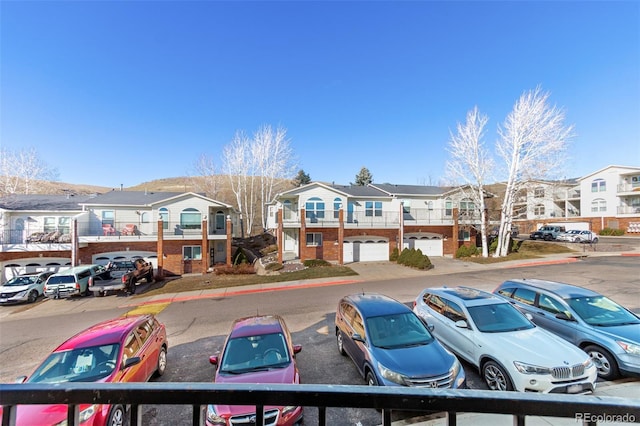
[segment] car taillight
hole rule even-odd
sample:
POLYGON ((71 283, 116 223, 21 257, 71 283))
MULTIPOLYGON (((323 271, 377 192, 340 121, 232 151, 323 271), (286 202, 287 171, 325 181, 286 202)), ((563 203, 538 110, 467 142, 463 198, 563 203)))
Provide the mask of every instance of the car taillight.
POLYGON ((94 282, 94 281, 93 277, 89 277, 88 284, 88 286, 93 286, 94 282))
POLYGON ((75 283, 75 288, 78 290, 80 290, 80 286, 78 282, 75 283))
POLYGON ((127 282, 126 275, 127 274, 123 275, 122 274, 121 281, 122 283, 126 283, 127 282))

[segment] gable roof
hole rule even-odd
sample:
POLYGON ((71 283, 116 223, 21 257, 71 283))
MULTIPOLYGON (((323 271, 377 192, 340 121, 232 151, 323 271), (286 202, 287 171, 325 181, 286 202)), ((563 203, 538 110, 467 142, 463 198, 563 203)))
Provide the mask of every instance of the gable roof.
POLYGON ((420 185, 401 185, 385 183, 386 184, 370 184, 370 186, 378 189, 388 194, 389 195, 397 197, 406 196, 442 195, 450 189, 449 187, 443 187, 420 185))
POLYGON ((200 198, 209 202, 230 208, 233 206, 208 198, 203 194, 191 192, 163 192, 141 191, 118 191, 114 190, 96 196, 81 203, 84 206, 120 206, 147 207, 164 202, 168 202, 177 198, 188 196, 200 198))
POLYGON ((67 195, 28 194, 15 194, 8 196, 0 197, 0 208, 7 210, 15 211, 83 211, 79 203, 89 198, 89 196, 67 195))
POLYGON ((580 182, 604 171, 610 169, 618 169, 625 170, 620 173, 623 174, 632 173, 636 172, 640 173, 640 167, 626 166, 622 166, 610 165, 596 171, 586 175, 578 179, 579 183, 580 182))

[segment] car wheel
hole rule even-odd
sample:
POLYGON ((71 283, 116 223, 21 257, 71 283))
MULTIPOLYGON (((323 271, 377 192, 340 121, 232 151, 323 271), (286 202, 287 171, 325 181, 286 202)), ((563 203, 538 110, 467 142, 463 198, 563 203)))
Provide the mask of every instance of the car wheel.
POLYGON ((88 286, 87 287, 85 290, 82 294, 82 296, 87 297, 92 293, 88 286))
POLYGON ((598 238, 593 238, 592 243, 598 243, 598 238))
POLYGON ((487 361, 483 366, 482 371, 482 375, 486 383, 490 390, 508 391, 512 391, 513 387, 510 379, 508 375, 500 365, 492 361, 487 361))
POLYGON ((378 386, 378 383, 376 378, 374 374, 370 371, 368 371, 366 377, 366 381, 369 386, 378 386))
POLYGON ((167 364, 167 357, 166 348, 162 347, 159 352, 157 364, 157 368, 155 374, 157 377, 161 376, 165 373, 167 364))
POLYGON ((346 354, 345 350, 344 349, 342 333, 341 334, 340 330, 337 330, 336 335, 337 346, 339 351, 341 355, 345 356, 346 354))
POLYGON ((38 296, 38 292, 36 290, 32 290, 28 295, 28 303, 33 303, 37 300, 38 296))
POLYGON ((617 378, 619 374, 617 364, 615 360, 609 352, 598 346, 594 345, 591 345, 584 348, 584 350, 590 357, 598 369, 598 376, 604 380, 608 381, 617 378))
POLYGON ((547 234, 547 235, 544 236, 544 240, 546 241, 550 241, 552 240, 552 236, 547 234))
POLYGON ((106 424, 108 426, 125 426, 125 411, 122 405, 114 405, 111 410, 109 414, 108 420, 106 424))

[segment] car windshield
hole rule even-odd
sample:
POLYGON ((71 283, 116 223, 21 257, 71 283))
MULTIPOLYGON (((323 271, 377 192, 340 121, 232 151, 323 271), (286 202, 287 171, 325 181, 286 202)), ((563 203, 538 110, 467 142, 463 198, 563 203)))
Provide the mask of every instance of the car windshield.
POLYGON ((640 320, 630 312, 615 302, 602 295, 597 296, 570 298, 565 300, 575 313, 588 324, 595 326, 614 326, 632 324, 640 324, 640 320))
POLYGON ((26 382, 32 383, 52 383, 75 382, 94 382, 110 375, 116 366, 120 344, 110 344, 71 350, 52 353, 37 369, 26 382))
POLYGON ((220 369, 220 373, 239 374, 254 371, 267 370, 273 368, 283 368, 289 364, 290 360, 284 335, 280 333, 269 334, 235 338, 230 339, 227 344, 222 361, 220 369))
POLYGON ((394 314, 367 318, 366 325, 371 345, 386 349, 394 349, 412 346, 425 345, 431 343, 434 339, 426 327, 414 313, 410 312, 405 313, 394 314))
POLYGON ((29 285, 35 283, 37 279, 37 276, 18 276, 11 279, 4 284, 4 286, 20 286, 29 285))
POLYGON ((468 307, 469 313, 479 331, 483 332, 492 333, 509 332, 533 328, 534 326, 524 315, 509 303, 497 303, 499 304, 482 305, 478 306, 468 307))

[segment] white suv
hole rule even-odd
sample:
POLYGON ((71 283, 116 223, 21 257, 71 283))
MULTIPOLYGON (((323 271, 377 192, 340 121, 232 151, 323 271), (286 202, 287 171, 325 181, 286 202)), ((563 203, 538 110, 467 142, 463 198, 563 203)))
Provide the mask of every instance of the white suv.
POLYGON ((581 394, 594 392, 596 386, 597 368, 587 355, 577 347, 543 329, 536 326, 523 314, 504 298, 487 292, 465 287, 424 289, 414 302, 414 312, 432 325, 435 337, 456 354, 478 368, 489 389, 506 391, 513 390, 528 392, 581 394))

